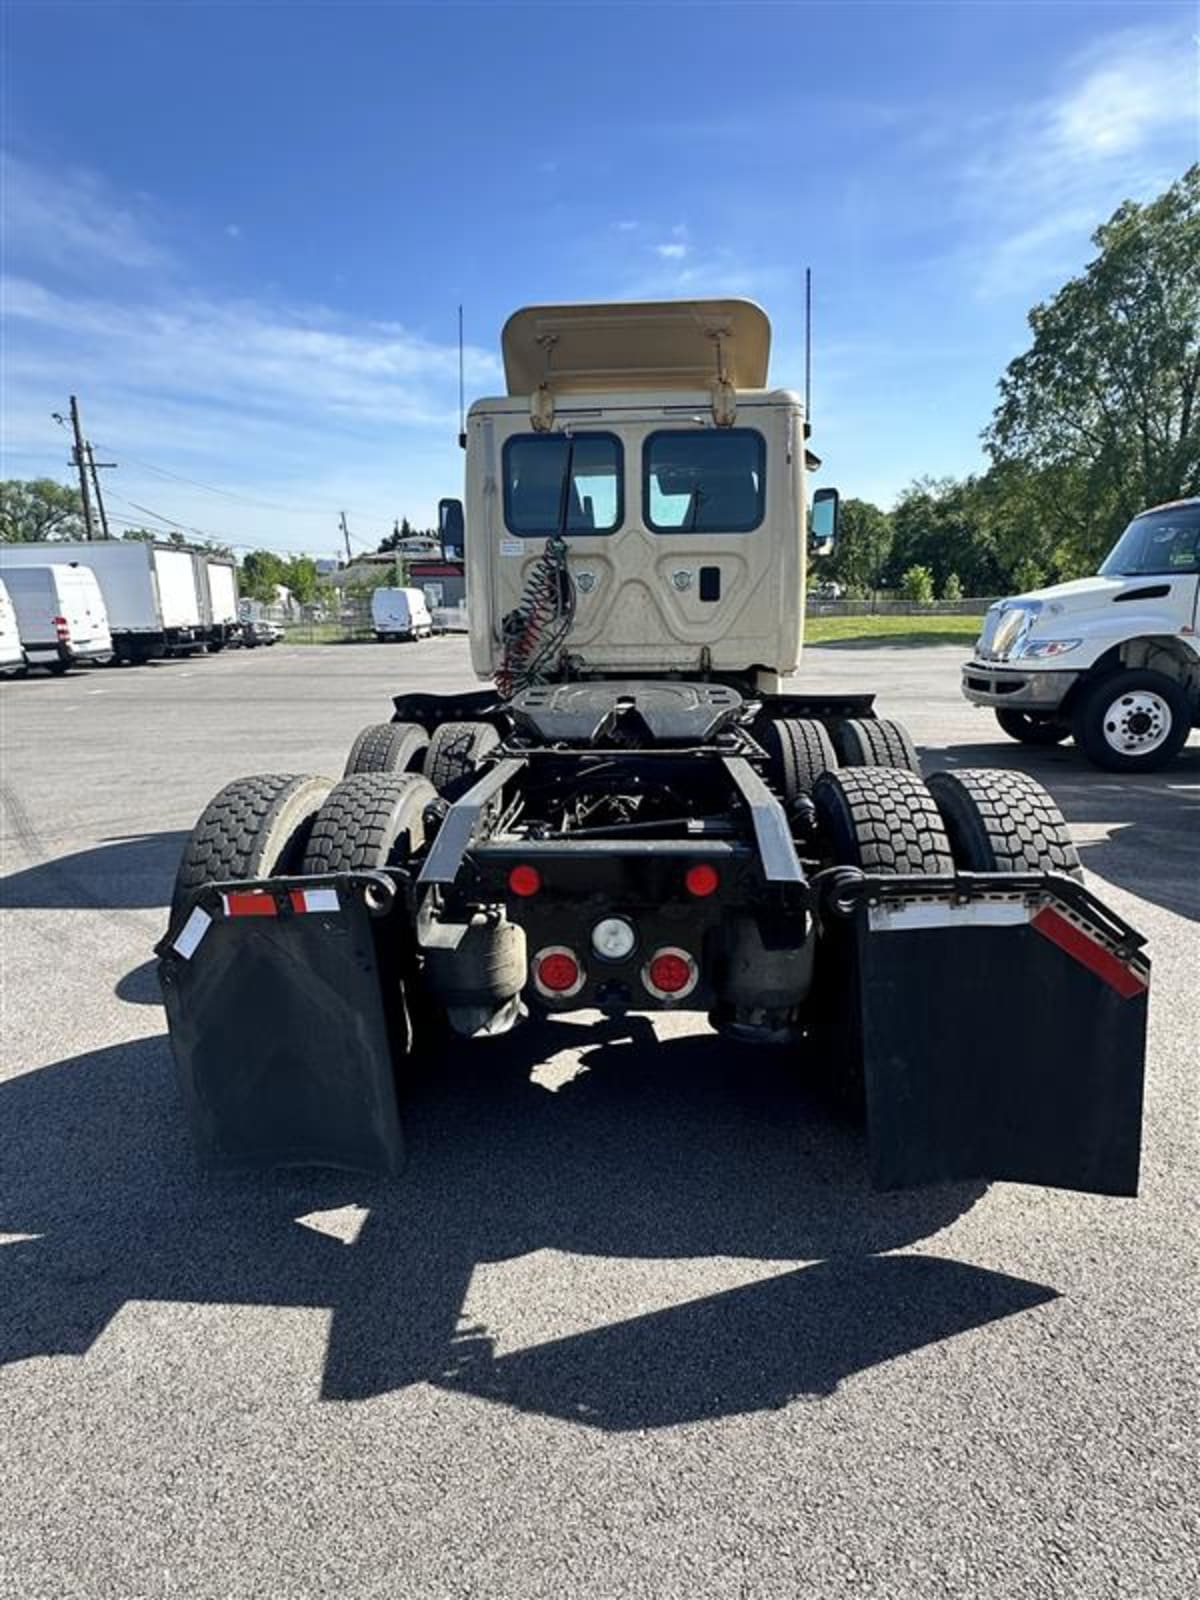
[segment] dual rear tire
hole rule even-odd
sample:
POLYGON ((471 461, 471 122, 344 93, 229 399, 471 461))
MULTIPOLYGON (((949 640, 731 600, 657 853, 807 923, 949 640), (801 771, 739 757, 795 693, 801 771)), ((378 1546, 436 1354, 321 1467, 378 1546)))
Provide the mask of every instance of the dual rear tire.
POLYGON ((812 797, 833 864, 855 866, 872 874, 941 876, 957 871, 1015 873, 1052 871, 1081 879, 1080 861, 1058 806, 1042 786, 1024 774, 983 769, 934 774, 927 783, 915 774, 899 768, 845 768, 820 778, 812 797))

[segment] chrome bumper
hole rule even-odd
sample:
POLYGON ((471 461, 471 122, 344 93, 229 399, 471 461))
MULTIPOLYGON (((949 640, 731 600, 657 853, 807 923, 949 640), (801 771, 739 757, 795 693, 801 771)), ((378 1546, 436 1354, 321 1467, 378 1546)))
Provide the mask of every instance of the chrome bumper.
POLYGON ((1052 711, 1058 707, 1080 675, 1077 671, 1038 671, 973 661, 962 667, 962 692, 967 700, 977 705, 1035 711, 1052 711))

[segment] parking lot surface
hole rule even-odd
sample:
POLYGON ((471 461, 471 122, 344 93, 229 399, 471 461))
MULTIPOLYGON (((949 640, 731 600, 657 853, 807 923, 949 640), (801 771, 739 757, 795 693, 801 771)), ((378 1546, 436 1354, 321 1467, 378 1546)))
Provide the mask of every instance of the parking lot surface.
MULTIPOLYGON (((214 791, 233 777, 267 770, 338 774, 356 729, 387 716, 391 692, 471 687, 464 642, 442 638, 417 646, 293 647, 0 685, 3 750, 3 1059, 0 1074, 0 1594, 17 1597, 312 1597, 813 1596, 1171 1597, 1200 1592, 1195 1519, 1196 1143, 1200 1018, 1200 739, 1167 772, 1128 780, 1088 769, 1072 748, 1023 750, 958 697, 958 648, 813 648, 802 679, 816 688, 879 690, 881 711, 908 721, 929 768, 994 764, 1032 771, 1061 802, 1097 891, 1150 937, 1154 968, 1142 1194, 1132 1202, 1008 1185, 957 1185, 877 1197, 868 1189, 860 1134, 799 1094, 774 1061, 719 1043, 702 1022, 670 1018, 606 1029, 581 1016, 459 1051, 410 1108, 408 1167, 392 1184, 324 1174, 205 1179, 196 1170, 174 1080, 152 962, 182 838, 214 791)), ((1012 994, 1012 1049, 1040 1024, 1012 994)))

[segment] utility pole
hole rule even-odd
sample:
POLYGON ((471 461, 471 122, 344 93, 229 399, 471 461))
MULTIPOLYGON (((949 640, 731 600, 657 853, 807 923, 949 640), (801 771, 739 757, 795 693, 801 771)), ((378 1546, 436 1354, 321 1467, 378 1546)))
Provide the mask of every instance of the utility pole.
POLYGON ((340 524, 345 544, 347 564, 348 567, 352 561, 349 531, 345 511, 340 512, 340 524))
POLYGON ((70 414, 74 437, 74 462, 78 471, 86 529, 86 536, 89 541, 95 539, 94 522, 87 478, 87 472, 77 398, 75 395, 70 395, 70 414))
POLYGON ((110 468, 115 467, 117 463, 96 462, 92 445, 89 441, 84 443, 102 529, 102 536, 106 540, 111 538, 98 475, 98 468, 110 468))

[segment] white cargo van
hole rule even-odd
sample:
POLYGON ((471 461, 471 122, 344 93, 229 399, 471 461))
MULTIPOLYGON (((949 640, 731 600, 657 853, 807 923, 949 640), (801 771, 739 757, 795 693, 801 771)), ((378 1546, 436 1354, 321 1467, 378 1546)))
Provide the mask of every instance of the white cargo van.
POLYGON ((94 572, 79 564, 54 563, 45 565, 13 568, 6 571, 4 581, 12 601, 27 662, 61 674, 73 665, 108 662, 113 656, 113 644, 103 599, 94 572))
POLYGON ((433 622, 424 591, 411 587, 382 587, 375 590, 372 597, 372 621, 377 640, 413 640, 430 637, 433 630, 433 622))
POLYGON ((26 662, 13 603, 4 582, 0 579, 0 674, 7 676, 23 670, 26 662))
POLYGON ((0 576, 19 567, 67 562, 91 567, 100 585, 111 628, 114 655, 122 662, 143 662, 153 657, 187 652, 203 645, 199 591, 190 550, 154 545, 134 540, 100 540, 85 542, 59 541, 0 545, 0 576))

